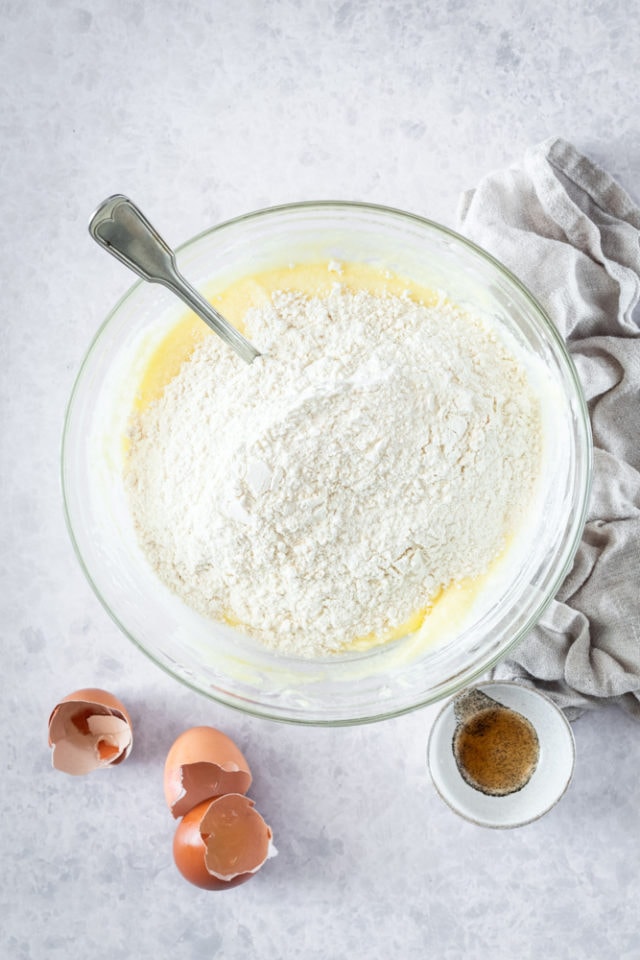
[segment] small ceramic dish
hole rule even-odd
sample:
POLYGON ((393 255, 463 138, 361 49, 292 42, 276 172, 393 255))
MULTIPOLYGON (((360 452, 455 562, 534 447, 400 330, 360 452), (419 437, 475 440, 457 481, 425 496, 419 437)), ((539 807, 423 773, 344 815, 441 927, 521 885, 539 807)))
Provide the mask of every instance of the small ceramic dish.
POLYGON ((494 828, 510 828, 524 825, 539 818, 549 811, 565 793, 572 778, 575 760, 575 742, 571 728, 563 713, 549 698, 537 691, 514 682, 489 682, 477 684, 474 688, 526 717, 534 727, 538 737, 540 751, 537 766, 530 780, 519 790, 506 796, 490 796, 470 786, 463 778, 458 768, 453 749, 453 739, 457 723, 454 711, 454 700, 449 701, 435 719, 429 738, 427 750, 428 767, 435 787, 440 796, 457 814, 479 825, 494 828))

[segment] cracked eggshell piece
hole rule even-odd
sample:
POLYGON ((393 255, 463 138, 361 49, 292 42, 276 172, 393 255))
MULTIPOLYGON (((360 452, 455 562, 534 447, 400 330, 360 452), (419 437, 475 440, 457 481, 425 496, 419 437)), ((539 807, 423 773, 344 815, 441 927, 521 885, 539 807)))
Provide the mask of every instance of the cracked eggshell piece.
POLYGON ((167 805, 176 819, 185 815, 200 803, 225 794, 246 794, 252 781, 252 776, 246 759, 234 742, 226 735, 212 727, 201 726, 189 729, 180 735, 169 750, 164 768, 164 792, 167 805))
POLYGON ((68 695, 55 706, 49 718, 48 731, 49 745, 52 749, 52 763, 54 768, 72 775, 83 775, 96 769, 119 764, 130 754, 133 740, 131 720, 127 711, 121 701, 108 691, 96 688, 86 688, 68 695))
POLYGON ((272 840, 272 831, 255 808, 252 800, 241 794, 226 794, 213 800, 201 803, 184 816, 174 835, 173 853, 176 866, 184 878, 196 886, 210 890, 230 889, 251 879, 268 858, 275 856, 277 852, 272 840))

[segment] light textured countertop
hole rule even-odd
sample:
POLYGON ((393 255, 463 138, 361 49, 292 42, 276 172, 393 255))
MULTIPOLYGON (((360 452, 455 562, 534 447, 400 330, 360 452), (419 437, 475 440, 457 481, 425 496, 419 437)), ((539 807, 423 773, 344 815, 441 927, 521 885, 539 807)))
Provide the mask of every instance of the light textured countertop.
POLYGON ((524 14, 521 0, 492 2, 251 0, 5 0, 0 6, 2 169, 2 504, 2 827, 0 831, 0 955, 7 960, 265 958, 377 960, 392 958, 523 958, 635 960, 640 956, 638 921, 640 809, 638 798, 639 727, 615 709, 584 716, 574 724, 578 758, 574 781, 562 802, 540 821, 516 831, 488 831, 460 820, 439 800, 425 770, 425 746, 434 708, 381 724, 349 729, 301 729, 245 717, 191 692, 161 672, 121 635, 87 585, 72 550, 63 521, 57 462, 64 409, 82 355, 107 310, 130 283, 130 275, 92 243, 85 227, 95 204, 114 191, 132 195, 175 245, 221 219, 267 205, 298 199, 338 198, 382 202, 454 224, 457 196, 489 170, 515 160, 529 144, 561 134, 606 166, 638 200, 640 186, 637 20, 627 0, 539 1, 524 14), (162 799, 161 772, 165 752, 178 731, 199 722, 219 726, 236 738, 255 767, 254 799, 274 830, 279 853, 250 884, 217 896, 192 888, 179 877, 170 857, 173 826, 162 799), (136 730, 134 753, 123 767, 76 780, 50 769, 45 720, 58 697, 89 683, 115 690, 130 707, 136 730))

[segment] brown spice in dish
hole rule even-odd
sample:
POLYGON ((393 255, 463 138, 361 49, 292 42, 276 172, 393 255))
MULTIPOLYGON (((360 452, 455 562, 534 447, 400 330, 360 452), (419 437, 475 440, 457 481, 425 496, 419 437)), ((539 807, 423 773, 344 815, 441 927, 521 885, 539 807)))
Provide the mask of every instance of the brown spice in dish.
POLYGON ((530 779, 536 767, 539 755, 539 741, 535 730, 530 722, 519 713, 501 706, 487 708, 477 713, 457 728, 453 742, 454 752, 460 773, 469 785, 486 794, 494 796, 503 796, 520 790, 530 779))

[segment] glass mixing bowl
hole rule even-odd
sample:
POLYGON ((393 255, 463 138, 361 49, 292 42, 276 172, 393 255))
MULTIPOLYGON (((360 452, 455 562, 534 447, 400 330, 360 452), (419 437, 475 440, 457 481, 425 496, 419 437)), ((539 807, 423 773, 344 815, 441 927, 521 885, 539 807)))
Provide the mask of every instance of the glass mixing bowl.
POLYGON ((138 281, 112 310, 91 344, 75 383, 65 421, 62 450, 62 478, 66 518, 75 549, 91 585, 116 623, 149 657, 175 677, 217 701, 255 715, 307 724, 352 724, 391 717, 451 695, 487 670, 527 634, 556 592, 573 559, 584 523, 591 474, 591 442, 587 411, 575 369, 556 328, 532 296, 509 271, 477 246, 440 225, 397 210, 354 203, 299 203, 260 211, 211 228, 177 250, 179 267, 200 289, 218 288, 241 276, 290 263, 330 260, 363 262, 445 291, 455 303, 468 304, 496 322, 531 368, 545 401, 543 474, 526 528, 518 534, 505 562, 462 622, 445 617, 439 640, 426 639, 421 632, 373 649, 314 661, 274 654, 233 627, 201 617, 160 582, 138 546, 123 487, 124 435, 146 361, 168 330, 185 314, 185 308, 162 287, 138 281))

